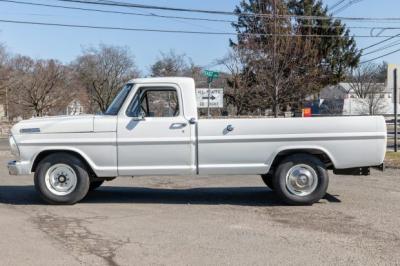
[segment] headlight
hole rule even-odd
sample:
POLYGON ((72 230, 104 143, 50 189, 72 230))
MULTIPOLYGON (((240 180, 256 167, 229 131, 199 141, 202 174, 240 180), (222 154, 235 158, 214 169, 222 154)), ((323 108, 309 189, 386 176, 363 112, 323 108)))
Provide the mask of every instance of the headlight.
POLYGON ((12 154, 18 158, 19 158, 20 154, 18 146, 13 136, 11 135, 10 134, 9 141, 10 149, 12 154))

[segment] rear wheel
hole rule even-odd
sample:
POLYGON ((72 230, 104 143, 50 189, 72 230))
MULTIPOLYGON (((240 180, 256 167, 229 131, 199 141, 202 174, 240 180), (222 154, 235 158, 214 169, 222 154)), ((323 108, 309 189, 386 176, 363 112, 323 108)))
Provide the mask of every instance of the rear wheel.
POLYGON ((293 205, 310 205, 318 201, 325 196, 329 182, 328 174, 325 166, 317 157, 307 154, 296 154, 287 157, 280 163, 276 169, 273 181, 274 189, 280 198, 287 203, 293 205))
POLYGON ((84 164, 79 159, 68 153, 56 153, 46 156, 38 165, 34 177, 35 188, 43 199, 50 204, 73 204, 79 201, 85 197, 89 189, 90 184, 90 180, 88 172, 84 164))
POLYGON ((261 177, 263 181, 267 186, 269 188, 272 190, 274 190, 273 179, 273 174, 267 173, 269 174, 265 174, 261 175, 261 177))

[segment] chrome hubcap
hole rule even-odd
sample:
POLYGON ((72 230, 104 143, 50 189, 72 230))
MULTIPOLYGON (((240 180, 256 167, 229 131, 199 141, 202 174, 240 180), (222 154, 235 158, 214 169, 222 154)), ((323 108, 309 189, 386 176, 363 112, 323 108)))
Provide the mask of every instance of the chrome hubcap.
POLYGON ((306 196, 311 194, 316 188, 318 184, 318 177, 316 172, 311 166, 303 164, 298 164, 289 169, 286 178, 286 186, 290 193, 299 196, 306 196))
POLYGON ((48 169, 45 176, 45 181, 47 189, 52 193, 59 196, 64 196, 69 194, 76 189, 77 181, 77 177, 75 172, 69 165, 63 164, 55 164, 48 169))

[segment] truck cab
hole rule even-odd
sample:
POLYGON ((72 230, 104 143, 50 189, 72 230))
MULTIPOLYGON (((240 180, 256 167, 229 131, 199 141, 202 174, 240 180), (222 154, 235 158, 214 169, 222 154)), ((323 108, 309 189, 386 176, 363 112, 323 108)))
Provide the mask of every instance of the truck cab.
POLYGON ((117 132, 116 136, 118 144, 117 150, 119 175, 152 175, 156 174, 169 175, 188 175, 196 173, 195 152, 195 146, 196 138, 195 133, 196 121, 198 120, 194 85, 193 79, 181 78, 163 78, 159 79, 150 79, 136 80, 130 83, 131 91, 126 96, 117 115, 117 132))

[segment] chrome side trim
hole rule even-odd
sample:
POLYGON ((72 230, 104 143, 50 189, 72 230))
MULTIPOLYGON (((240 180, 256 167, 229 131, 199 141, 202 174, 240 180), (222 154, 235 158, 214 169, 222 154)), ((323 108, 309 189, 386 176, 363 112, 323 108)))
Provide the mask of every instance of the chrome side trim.
POLYGON ((113 138, 76 138, 72 137, 69 139, 63 138, 62 140, 61 138, 55 139, 46 139, 48 138, 22 140, 19 142, 19 146, 40 146, 53 145, 51 146, 58 145, 116 145, 116 140, 113 138))
POLYGON ((215 143, 238 142, 276 142, 299 141, 314 141, 337 140, 363 140, 382 139, 386 139, 386 133, 376 132, 360 133, 354 134, 340 133, 330 134, 332 133, 324 134, 295 134, 275 135, 244 135, 222 136, 199 136, 199 143, 215 143))
POLYGON ((28 133, 39 133, 41 132, 40 128, 21 128, 20 131, 21 134, 28 133))

